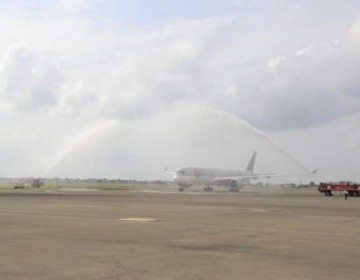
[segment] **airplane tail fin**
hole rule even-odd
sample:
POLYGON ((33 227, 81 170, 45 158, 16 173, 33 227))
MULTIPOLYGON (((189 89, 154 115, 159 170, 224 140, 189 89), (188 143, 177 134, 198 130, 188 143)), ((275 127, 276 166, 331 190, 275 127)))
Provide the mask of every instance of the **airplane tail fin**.
POLYGON ((256 159, 257 151, 254 151, 248 164, 246 170, 247 172, 252 173, 254 172, 255 161, 256 159))

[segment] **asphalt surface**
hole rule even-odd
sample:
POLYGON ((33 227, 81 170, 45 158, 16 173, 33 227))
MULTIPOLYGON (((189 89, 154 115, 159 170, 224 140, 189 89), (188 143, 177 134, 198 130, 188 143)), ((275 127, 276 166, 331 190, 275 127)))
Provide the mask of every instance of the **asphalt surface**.
POLYGON ((318 279, 356 279, 360 278, 360 198, 324 197, 314 190, 302 192, 293 190, 280 193, 249 192, 236 194, 222 193, 187 193, 108 191, 90 192, 80 191, 36 192, 18 191, 12 192, 0 191, 0 280, 39 279, 87 279, 245 279, 318 279))

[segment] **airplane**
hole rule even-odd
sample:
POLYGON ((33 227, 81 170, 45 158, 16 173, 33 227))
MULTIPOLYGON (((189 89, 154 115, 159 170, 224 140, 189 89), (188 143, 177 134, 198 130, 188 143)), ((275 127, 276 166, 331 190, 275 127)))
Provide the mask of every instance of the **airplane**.
MULTIPOLYGON (((181 192, 193 185, 205 185, 204 190, 208 192, 213 190, 212 185, 219 185, 228 187, 230 192, 237 192, 247 183, 252 179, 263 178, 268 178, 282 175, 274 175, 274 173, 254 173, 254 169, 257 153, 258 152, 254 151, 247 166, 245 171, 234 169, 220 169, 197 167, 185 167, 175 172, 169 171, 165 167, 165 171, 174 175, 173 181, 179 185, 179 191, 181 192)), ((309 173, 303 174, 289 175, 292 176, 309 175, 314 173, 317 171, 315 170, 309 173)))

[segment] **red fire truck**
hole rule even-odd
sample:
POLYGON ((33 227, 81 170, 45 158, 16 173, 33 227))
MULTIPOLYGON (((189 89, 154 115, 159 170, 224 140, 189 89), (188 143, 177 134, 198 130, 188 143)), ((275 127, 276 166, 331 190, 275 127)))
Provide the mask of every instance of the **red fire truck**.
POLYGON ((360 196, 360 184, 352 183, 354 182, 340 181, 342 182, 330 183, 324 183, 322 182, 319 184, 318 191, 325 194, 327 196, 331 196, 335 193, 342 193, 347 190, 349 196, 360 196))

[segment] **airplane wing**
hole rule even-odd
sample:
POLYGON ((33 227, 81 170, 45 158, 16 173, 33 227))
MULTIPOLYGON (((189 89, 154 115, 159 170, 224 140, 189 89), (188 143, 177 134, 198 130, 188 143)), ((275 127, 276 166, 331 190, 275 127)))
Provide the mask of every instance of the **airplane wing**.
POLYGON ((289 177, 302 176, 306 176, 311 175, 317 172, 317 169, 307 173, 297 174, 286 174, 266 173, 262 173, 248 174, 240 176, 219 177, 215 177, 212 181, 214 182, 218 182, 225 181, 234 180, 238 181, 240 180, 265 178, 282 177, 289 177))
POLYGON ((274 175, 271 175, 267 178, 278 177, 288 177, 303 176, 307 176, 315 174, 317 171, 317 169, 314 169, 313 171, 305 173, 293 174, 275 174, 274 172, 274 175))
POLYGON ((174 175, 178 172, 175 171, 172 171, 168 170, 168 167, 165 167, 164 170, 165 172, 170 174, 174 175))
MULTIPOLYGON (((265 176, 257 176, 257 174, 253 174, 253 175, 233 176, 225 177, 217 177, 213 178, 212 182, 216 183, 217 182, 231 181, 233 180, 238 181, 242 180, 255 179, 262 177, 267 177, 265 176)), ((269 176, 268 174, 267 176, 269 176)))

